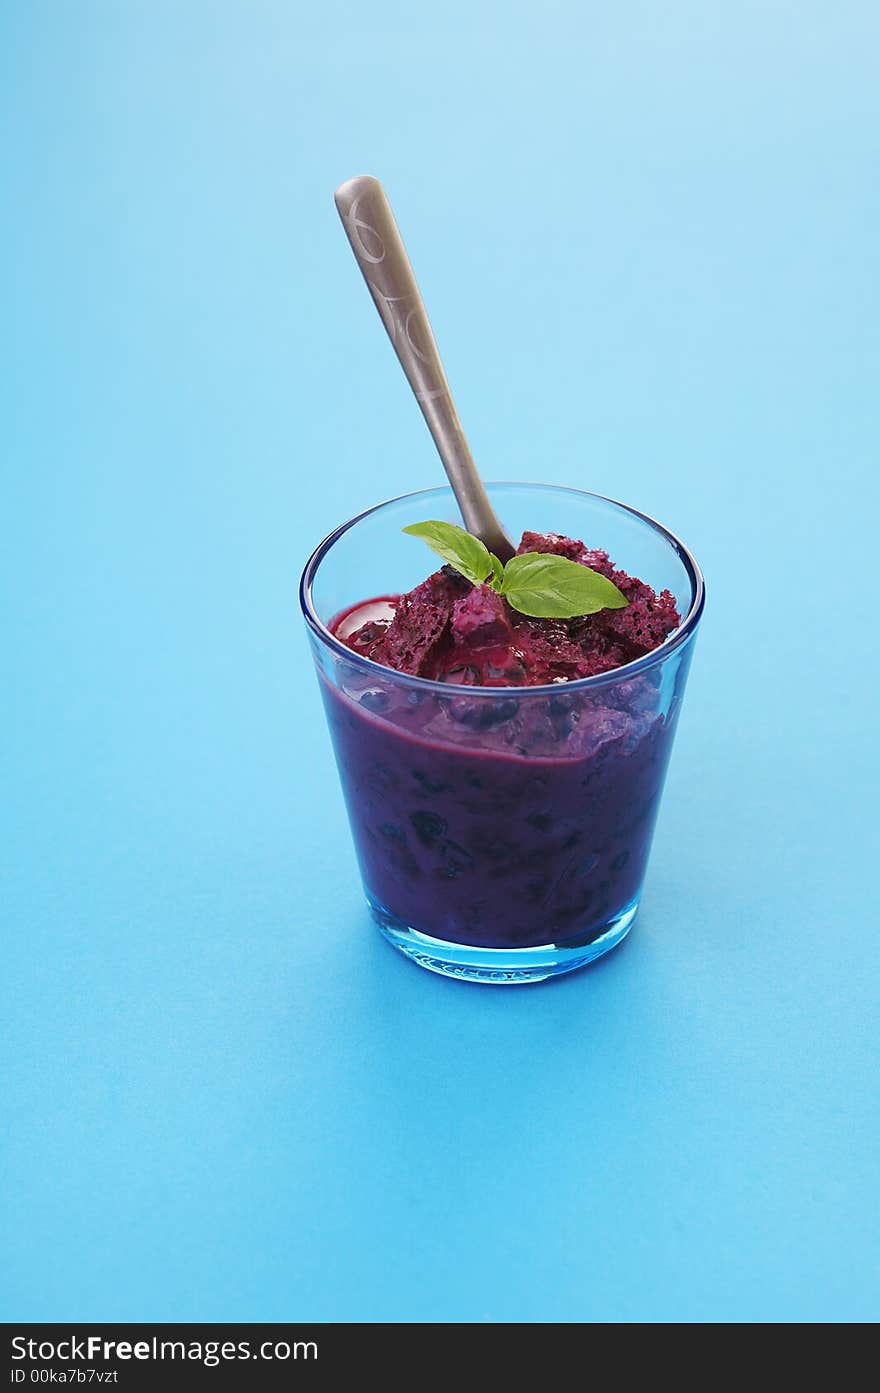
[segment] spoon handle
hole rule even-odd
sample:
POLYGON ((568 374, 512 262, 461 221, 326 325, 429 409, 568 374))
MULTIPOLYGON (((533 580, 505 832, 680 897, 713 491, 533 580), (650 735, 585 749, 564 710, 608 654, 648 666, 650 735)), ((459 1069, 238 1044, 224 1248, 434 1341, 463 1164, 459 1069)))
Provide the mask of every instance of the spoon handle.
POLYGON ((481 480, 463 432, 422 298, 392 209, 379 181, 369 176, 357 176, 340 185, 334 197, 346 234, 396 353, 425 418, 457 500, 466 527, 505 563, 514 550, 498 519, 481 480))

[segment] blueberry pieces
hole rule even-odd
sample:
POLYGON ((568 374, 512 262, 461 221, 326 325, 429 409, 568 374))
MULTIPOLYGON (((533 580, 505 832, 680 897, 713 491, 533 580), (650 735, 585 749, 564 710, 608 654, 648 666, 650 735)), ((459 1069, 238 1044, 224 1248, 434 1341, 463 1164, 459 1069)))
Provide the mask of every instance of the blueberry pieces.
POLYGON ((407 840, 406 835, 402 828, 390 822, 382 823, 379 830, 385 839, 392 842, 398 842, 405 845, 407 840))
POLYGON ((446 820, 435 813, 425 810, 420 810, 410 814, 410 820, 421 843, 427 847, 432 847, 444 836, 448 828, 446 820))
POLYGON ((452 784, 432 778, 420 770, 413 770, 412 775, 425 793, 434 794, 444 792, 451 792, 455 790, 452 784))
POLYGON ((397 779, 390 769, 378 760, 373 766, 367 777, 367 784, 372 792, 383 798, 397 786, 397 779))
POLYGON ((548 811, 536 811, 526 816, 525 820, 529 825, 540 831, 545 832, 550 830, 554 824, 554 818, 548 811))
POLYGON ((506 698, 493 700, 464 698, 452 698, 448 704, 448 713, 453 720, 474 730, 486 730, 512 719, 519 712, 519 702, 513 698, 506 698))
POLYGON ((538 879, 527 882, 523 890, 523 898, 526 903, 533 905, 542 905, 549 895, 551 888, 551 882, 546 879, 538 879))
POLYGON ((360 704, 371 712, 380 713, 386 710, 390 703, 390 698, 387 692, 379 688, 374 689, 369 689, 363 692, 360 697, 360 704))
POLYGON ((516 699, 510 698, 497 700, 493 705, 492 725, 494 724, 509 720, 516 716, 519 710, 519 703, 516 699))
POLYGON ((419 867, 415 857, 407 844, 407 837, 403 829, 394 823, 387 822, 380 825, 379 832, 386 842, 382 852, 390 865, 407 877, 416 877, 420 875, 419 867))
POLYGON ((443 846, 442 855, 447 862, 456 864, 463 869, 473 868, 474 860, 471 854, 459 844, 452 841, 446 841, 443 846))
POLYGON ((466 849, 454 842, 447 840, 441 843, 439 848, 442 865, 439 874, 443 879, 454 879, 474 868, 474 859, 466 849))
POLYGON ((418 809, 409 815, 409 820, 421 845, 428 849, 439 860, 434 872, 440 879, 455 879, 464 873, 473 870, 474 858, 467 849, 446 836, 448 829, 448 822, 438 814, 428 810, 418 809))

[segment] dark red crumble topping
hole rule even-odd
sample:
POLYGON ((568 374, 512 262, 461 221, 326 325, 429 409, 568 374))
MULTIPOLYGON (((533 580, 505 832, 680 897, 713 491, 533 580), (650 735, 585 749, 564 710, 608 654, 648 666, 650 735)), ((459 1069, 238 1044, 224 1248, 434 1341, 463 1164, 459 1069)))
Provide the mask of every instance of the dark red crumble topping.
POLYGON ((525 532, 517 552, 553 553, 585 565, 609 578, 627 598, 628 607, 570 619, 539 619, 520 614, 488 585, 474 587, 451 567, 445 566, 409 593, 398 597, 392 619, 371 619, 344 639, 349 648, 393 669, 430 679, 465 685, 520 686, 562 683, 612 670, 655 650, 680 623, 673 595, 666 589, 658 595, 647 584, 614 567, 605 550, 588 548, 580 541, 556 535, 525 532))

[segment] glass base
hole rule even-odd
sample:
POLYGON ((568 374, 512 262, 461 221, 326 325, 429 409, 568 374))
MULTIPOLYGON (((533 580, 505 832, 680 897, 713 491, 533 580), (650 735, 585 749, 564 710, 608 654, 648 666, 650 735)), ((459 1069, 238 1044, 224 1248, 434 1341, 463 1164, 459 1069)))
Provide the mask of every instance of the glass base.
POLYGON ((372 916, 388 942, 418 965, 430 971, 464 980, 488 984, 511 985, 539 982, 583 967, 613 949, 627 934, 637 914, 638 901, 634 902, 598 931, 592 929, 588 938, 573 938, 562 943, 523 948, 499 949, 458 944, 428 936, 407 925, 367 894, 367 900, 372 916))

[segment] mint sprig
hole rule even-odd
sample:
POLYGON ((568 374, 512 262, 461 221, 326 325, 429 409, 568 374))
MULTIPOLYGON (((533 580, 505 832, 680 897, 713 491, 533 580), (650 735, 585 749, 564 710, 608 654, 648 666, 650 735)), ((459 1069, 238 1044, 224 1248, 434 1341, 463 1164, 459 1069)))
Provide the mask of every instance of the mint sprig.
POLYGON ((479 585, 493 573, 493 561, 485 545, 477 538, 457 526, 439 521, 427 521, 404 528, 403 532, 422 538, 439 555, 474 585, 479 585))
POLYGON ((428 521, 406 527, 402 531, 425 540, 432 549, 474 585, 487 583, 507 600, 511 607, 531 617, 554 618, 570 618, 594 613, 605 608, 623 608, 629 603, 619 589, 603 575, 581 564, 553 554, 526 553, 512 557, 505 565, 477 538, 455 525, 439 521, 428 521))

